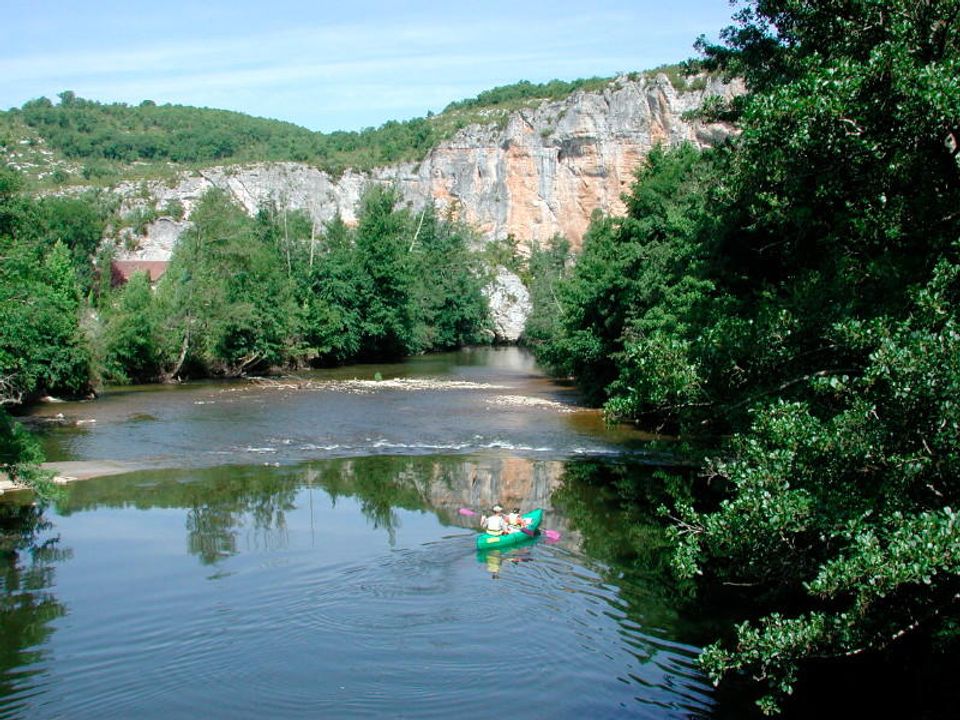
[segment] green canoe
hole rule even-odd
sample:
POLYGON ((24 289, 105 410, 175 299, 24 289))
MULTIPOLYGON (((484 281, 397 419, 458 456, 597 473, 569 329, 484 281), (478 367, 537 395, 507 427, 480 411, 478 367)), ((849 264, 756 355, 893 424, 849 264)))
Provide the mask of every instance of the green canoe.
POLYGON ((480 533, 476 539, 476 546, 478 550, 485 550, 513 545, 525 540, 529 540, 532 535, 536 535, 542 519, 543 511, 541 507, 521 515, 527 521, 525 528, 528 532, 519 531, 500 535, 492 535, 485 532, 480 533))

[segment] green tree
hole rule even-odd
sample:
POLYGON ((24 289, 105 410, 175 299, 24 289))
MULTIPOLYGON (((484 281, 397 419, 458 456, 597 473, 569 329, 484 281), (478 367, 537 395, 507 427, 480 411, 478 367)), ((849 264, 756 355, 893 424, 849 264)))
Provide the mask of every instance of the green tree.
POLYGON ((373 185, 361 199, 355 238, 355 246, 357 262, 367 280, 362 284, 361 353, 365 358, 376 359, 397 358, 416 350, 415 323, 415 309, 413 301, 414 277, 410 255, 415 229, 408 209, 397 209, 401 198, 395 189, 373 185))
POLYGON ((117 383, 142 382, 154 380, 159 377, 161 364, 158 319, 148 275, 142 272, 134 274, 126 284, 116 292, 116 297, 104 313, 106 317, 103 330, 103 371, 106 380, 117 383))
POLYGON ((43 223, 43 234, 48 242, 62 242, 70 249, 72 261, 81 287, 85 292, 91 289, 94 281, 92 261, 103 236, 105 226, 104 217, 91 197, 80 198, 51 196, 39 200, 39 207, 43 223))
POLYGON ((49 393, 80 395, 89 391, 91 358, 87 342, 79 327, 80 305, 79 292, 69 250, 58 242, 44 256, 39 247, 8 237, 0 239, 3 254, 0 263, 0 304, 4 309, 0 323, 0 381, 5 399, 15 402, 38 394, 49 393))
MULTIPOLYGON (((664 338, 675 333, 683 315, 710 286, 696 279, 698 259, 706 252, 701 241, 704 198, 702 177, 710 168, 695 149, 685 145, 673 150, 653 149, 639 173, 631 195, 627 197, 628 216, 620 218, 595 216, 583 241, 582 250, 570 272, 553 288, 554 303, 560 305, 554 333, 537 347, 537 356, 561 374, 574 376, 588 399, 598 404, 609 399, 616 380, 625 374, 618 387, 633 393, 635 383, 629 373, 648 362, 637 357, 624 368, 623 355, 648 350, 653 356, 648 364, 668 373, 683 366, 660 364, 662 359, 683 353, 664 338)), ((641 408, 620 403, 617 412, 635 416, 641 408)), ((686 392, 689 383, 680 374, 679 385, 669 397, 686 392)), ((656 405, 663 405, 667 397, 655 399, 656 405)))
POLYGON ((0 407, 0 473, 14 482, 26 484, 33 489, 43 501, 54 495, 54 488, 50 481, 51 473, 41 469, 40 465, 45 459, 39 443, 22 425, 11 418, 3 407, 0 407))
POLYGON ((319 238, 314 238, 300 280, 301 324, 305 344, 318 364, 342 364, 357 358, 361 352, 362 314, 362 301, 368 291, 364 289, 369 280, 359 266, 354 249, 352 233, 338 214, 325 227, 319 238))
POLYGON ((911 634, 938 638, 931 651, 945 659, 957 651, 960 584, 960 527, 954 509, 960 499, 960 410, 955 395, 960 383, 960 319, 956 309, 960 294, 960 264, 942 260, 927 287, 917 292, 912 310, 905 319, 868 323, 850 321, 836 330, 873 349, 870 361, 857 376, 824 378, 814 386, 837 406, 833 414, 816 413, 813 403, 781 402, 757 410, 751 430, 735 438, 731 459, 713 463, 710 474, 730 484, 730 496, 716 512, 696 513, 688 506, 676 531, 681 544, 676 561, 685 574, 706 573, 709 578, 764 589, 793 612, 779 610, 738 626, 736 647, 716 643, 704 653, 703 664, 717 680, 733 670, 746 670, 769 684, 763 707, 775 710, 777 697, 790 692, 804 663, 812 658, 880 655, 911 634))
POLYGON ((416 350, 443 350, 485 342, 490 335, 484 332, 487 328, 489 313, 481 288, 481 272, 476 256, 468 250, 473 234, 467 226, 452 219, 440 219, 435 207, 429 204, 419 214, 410 247, 415 280, 413 291, 417 329, 416 350))
POLYGON ((258 235, 254 222, 221 191, 211 190, 203 196, 192 214, 192 225, 176 248, 169 267, 158 287, 158 307, 161 318, 161 336, 167 340, 163 352, 166 377, 178 377, 185 368, 200 372, 237 376, 254 368, 280 364, 290 359, 296 345, 296 307, 293 300, 292 282, 284 271, 284 260, 269 237, 258 235))
POLYGON ((560 322, 544 347, 553 364, 574 376, 616 416, 669 423, 692 438, 708 433, 730 436, 704 471, 713 491, 673 502, 678 569, 708 592, 741 607, 743 622, 703 654, 703 663, 717 682, 733 676, 758 678, 763 709, 774 712, 813 665, 850 658, 895 660, 905 667, 940 667, 958 651, 960 575, 957 559, 958 382, 957 318, 960 97, 960 7, 954 2, 807 3, 790 0, 746 2, 721 47, 702 43, 708 65, 745 77, 751 92, 721 110, 737 118, 743 131, 731 147, 694 156, 682 150, 652 156, 627 199, 628 218, 596 220, 574 269, 559 285, 560 322))
POLYGON ((48 494, 47 474, 37 468, 43 457, 38 444, 21 426, 10 419, 2 406, 15 405, 45 393, 78 395, 89 391, 91 358, 87 343, 79 327, 81 304, 70 250, 60 241, 49 244, 43 235, 42 214, 36 202, 23 194, 20 175, 0 168, 0 306, 4 310, 0 315, 0 471, 15 480, 26 482, 43 495, 48 494))
POLYGON ((524 342, 537 349, 557 335, 559 331, 560 315, 563 307, 558 295, 558 285, 565 276, 570 259, 570 242, 559 235, 555 235, 545 247, 538 245, 532 246, 528 263, 529 287, 532 308, 525 325, 523 336, 524 342))
POLYGON ((684 334, 705 399, 737 431, 726 459, 712 464, 709 474, 729 485, 729 496, 716 511, 685 509, 676 530, 682 541, 677 563, 688 574, 703 573, 704 582, 747 584, 765 592, 767 614, 737 626, 736 641, 712 646, 702 660, 717 680, 734 671, 748 671, 768 685, 761 707, 773 712, 812 659, 892 655, 909 643, 945 658, 956 652, 960 569, 955 559, 958 439, 955 393, 960 374, 956 343, 957 257, 955 214, 960 197, 956 136, 960 121, 958 5, 951 2, 893 2, 851 3, 750 2, 722 47, 706 47, 711 61, 745 76, 753 91, 737 108, 744 132, 715 191, 720 215, 709 276, 725 299, 684 334), (731 409, 751 410, 749 427, 731 409))

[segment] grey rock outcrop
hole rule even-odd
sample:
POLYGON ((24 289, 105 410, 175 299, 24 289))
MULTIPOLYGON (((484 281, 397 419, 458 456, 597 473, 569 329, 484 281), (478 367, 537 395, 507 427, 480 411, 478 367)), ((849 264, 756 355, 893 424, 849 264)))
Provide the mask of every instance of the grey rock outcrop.
POLYGON ((497 273, 493 281, 483 288, 483 294, 487 298, 491 313, 495 342, 516 342, 523 333, 526 321, 532 308, 529 292, 518 276, 501 266, 497 268, 497 273))

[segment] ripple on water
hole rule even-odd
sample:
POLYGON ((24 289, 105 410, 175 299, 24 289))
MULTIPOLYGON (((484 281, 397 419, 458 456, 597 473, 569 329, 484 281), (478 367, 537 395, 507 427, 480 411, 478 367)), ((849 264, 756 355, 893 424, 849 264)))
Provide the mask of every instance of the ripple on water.
POLYGON ((419 718, 448 717, 454 708, 481 707, 494 696, 517 707, 535 708, 534 716, 599 718, 616 716, 685 717, 709 714, 710 690, 694 664, 696 649, 661 637, 639 621, 620 588, 580 557, 560 546, 539 543, 500 554, 493 565, 473 551, 472 537, 451 537, 425 545, 378 552, 363 560, 337 561, 338 553, 316 549, 234 556, 218 562, 216 574, 203 567, 193 583, 174 577, 164 589, 79 626, 68 614, 61 632, 71 635, 71 646, 57 658, 57 682, 45 681, 33 697, 8 697, 7 716, 22 716, 28 705, 36 716, 169 718, 195 716, 198 708, 213 707, 221 717, 394 717, 400 708, 419 718), (497 581, 490 579, 490 567, 499 568, 497 581))
MULTIPOLYGON (((622 678, 630 678, 630 687, 607 698, 656 709, 656 717, 686 716, 709 705, 709 690, 693 665, 695 649, 643 633, 642 627, 622 624, 628 613, 616 589, 564 551, 541 544, 504 560, 509 567, 492 583, 461 543, 397 550, 365 563, 296 566, 284 584, 265 588, 241 607, 226 608, 231 626, 251 633, 250 638, 234 637, 238 649, 259 658, 257 671, 230 676, 229 682, 238 694, 256 696, 258 707, 281 717, 302 713, 305 708, 345 715, 382 716, 403 707, 416 708, 416 717, 449 716, 452 698, 466 698, 469 705, 481 705, 493 690, 526 698, 533 704, 566 716, 578 707, 591 717, 604 717, 603 698, 612 686, 623 687, 622 678), (623 636, 646 649, 648 659, 643 663, 623 636), (475 591, 463 593, 465 583, 475 591)), ((204 681, 222 680, 232 662, 208 650, 206 637, 195 662, 208 665, 204 681)), ((242 714, 242 702, 233 709, 242 714)))

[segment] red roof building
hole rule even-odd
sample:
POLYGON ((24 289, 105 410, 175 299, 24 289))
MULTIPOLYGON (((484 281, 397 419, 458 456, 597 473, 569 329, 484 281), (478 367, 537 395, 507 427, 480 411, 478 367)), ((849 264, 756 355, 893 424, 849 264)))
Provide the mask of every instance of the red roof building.
POLYGON ((155 283, 165 272, 169 263, 168 261, 126 260, 113 260, 111 268, 111 284, 114 286, 125 284, 132 276, 135 272, 146 272, 151 283, 155 283))

